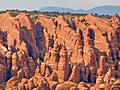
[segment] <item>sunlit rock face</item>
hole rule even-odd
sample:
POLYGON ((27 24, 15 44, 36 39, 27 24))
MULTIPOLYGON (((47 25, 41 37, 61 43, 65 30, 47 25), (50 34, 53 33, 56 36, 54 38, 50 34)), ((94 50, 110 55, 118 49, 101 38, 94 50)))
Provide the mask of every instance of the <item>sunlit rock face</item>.
POLYGON ((112 90, 120 90, 120 49, 120 18, 118 14, 113 15, 110 20, 104 20, 97 17, 91 14, 84 16, 79 17, 75 17, 73 22, 71 17, 66 21, 64 16, 53 17, 48 20, 46 16, 42 15, 39 16, 35 23, 32 23, 29 15, 22 13, 15 17, 11 17, 10 13, 8 12, 0 15, 0 86, 4 85, 5 90, 11 89, 16 90, 79 90, 107 90, 105 89, 112 90))

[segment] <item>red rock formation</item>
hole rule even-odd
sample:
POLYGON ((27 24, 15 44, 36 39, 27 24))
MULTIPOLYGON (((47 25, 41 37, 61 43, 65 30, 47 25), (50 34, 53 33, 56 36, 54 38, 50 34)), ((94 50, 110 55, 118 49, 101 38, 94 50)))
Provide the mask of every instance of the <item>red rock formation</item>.
POLYGON ((98 76, 103 76, 101 75, 105 74, 106 70, 106 67, 105 56, 101 56, 100 59, 99 65, 99 69, 97 70, 98 76))
POLYGON ((81 77, 80 72, 80 67, 76 65, 74 66, 73 66, 71 75, 69 79, 71 81, 76 83, 80 82, 81 77))
POLYGON ((12 65, 11 76, 16 76, 17 75, 18 67, 18 57, 16 53, 13 53, 12 58, 12 65))
POLYGON ((6 78, 6 71, 4 65, 0 64, 0 79, 1 77, 0 82, 4 82, 6 78))
POLYGON ((120 56, 120 45, 119 41, 120 37, 120 17, 116 14, 109 20, 104 20, 97 17, 91 14, 89 14, 86 16, 79 17, 75 17, 73 22, 71 16, 67 22, 63 16, 54 17, 48 20, 47 17, 42 15, 39 16, 37 21, 33 24, 31 20, 29 15, 23 13, 18 15, 17 17, 11 17, 9 12, 2 14, 0 14, 0 79, 0 83, 1 85, 5 83, 5 90, 9 89, 18 90, 16 89, 25 90, 71 90, 92 90, 101 89, 99 90, 115 89, 119 90, 120 82, 120 60, 119 62, 120 56))
POLYGON ((116 15, 113 15, 110 21, 113 23, 117 23, 120 24, 120 18, 118 14, 114 14, 116 15))
POLYGON ((57 75, 58 73, 58 79, 60 83, 62 83, 68 79, 70 70, 70 66, 68 61, 67 52, 65 46, 63 46, 60 52, 60 59, 58 65, 58 70, 57 75))

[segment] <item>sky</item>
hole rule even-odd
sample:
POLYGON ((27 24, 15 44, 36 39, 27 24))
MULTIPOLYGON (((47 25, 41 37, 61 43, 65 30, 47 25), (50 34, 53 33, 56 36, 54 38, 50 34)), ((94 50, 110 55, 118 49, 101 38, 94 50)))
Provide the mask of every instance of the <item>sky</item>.
POLYGON ((8 10, 12 9, 27 10, 37 10, 43 7, 51 6, 60 7, 65 7, 75 9, 75 10, 80 9, 86 9, 84 10, 90 9, 94 7, 106 5, 119 5, 120 7, 120 0, 1 0, 0 5, 0 10, 5 10, 9 9, 8 10))

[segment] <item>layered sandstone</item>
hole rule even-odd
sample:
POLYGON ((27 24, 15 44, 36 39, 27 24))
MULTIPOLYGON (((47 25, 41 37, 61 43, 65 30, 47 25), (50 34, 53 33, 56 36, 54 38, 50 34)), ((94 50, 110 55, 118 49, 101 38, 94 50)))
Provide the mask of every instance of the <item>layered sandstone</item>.
POLYGON ((67 22, 63 16, 53 17, 51 19, 47 19, 47 17, 43 15, 40 15, 34 25, 31 20, 29 15, 22 13, 15 17, 11 17, 9 12, 0 15, 0 79, 0 86, 4 85, 5 90, 11 89, 16 90, 78 90, 76 89, 83 90, 104 90, 108 89, 113 90, 120 90, 120 41, 119 43, 120 37, 120 18, 118 14, 113 15, 109 21, 101 19, 91 14, 86 15, 88 16, 75 17, 74 22, 70 16, 67 22))

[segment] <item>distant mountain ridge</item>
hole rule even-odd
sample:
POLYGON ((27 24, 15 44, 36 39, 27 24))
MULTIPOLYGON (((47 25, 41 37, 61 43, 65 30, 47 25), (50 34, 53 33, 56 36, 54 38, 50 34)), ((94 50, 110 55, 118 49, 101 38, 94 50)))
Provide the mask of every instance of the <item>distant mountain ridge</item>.
POLYGON ((39 10, 41 11, 45 11, 52 12, 56 11, 54 12, 61 12, 59 13, 65 12, 69 12, 74 13, 76 11, 74 9, 68 8, 55 7, 44 7, 39 10))
POLYGON ((82 9, 76 10, 69 8, 53 7, 44 7, 40 9, 40 11, 47 12, 55 12, 53 11, 57 12, 61 12, 60 13, 64 12, 77 13, 82 13, 86 14, 91 13, 95 14, 96 13, 102 15, 103 14, 108 15, 112 15, 116 13, 120 15, 120 6, 98 6, 100 7, 95 7, 91 9, 86 10, 82 9))

